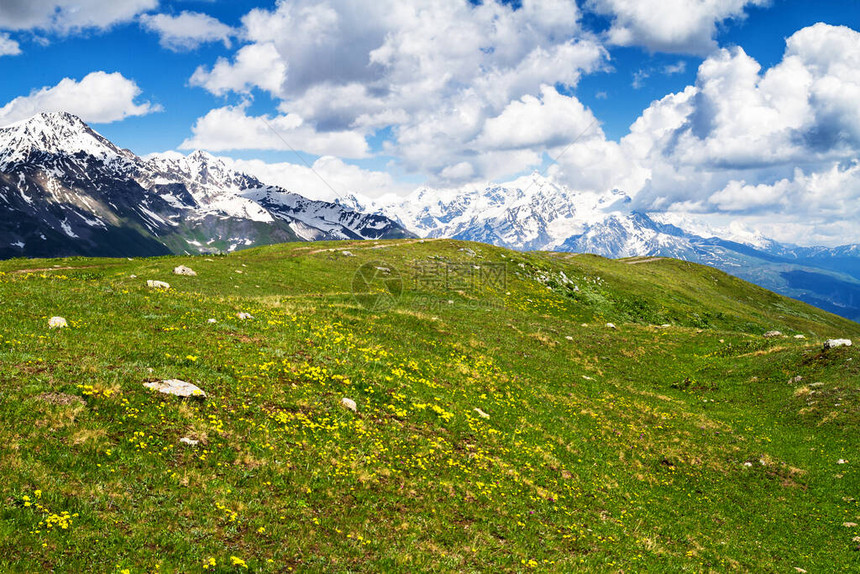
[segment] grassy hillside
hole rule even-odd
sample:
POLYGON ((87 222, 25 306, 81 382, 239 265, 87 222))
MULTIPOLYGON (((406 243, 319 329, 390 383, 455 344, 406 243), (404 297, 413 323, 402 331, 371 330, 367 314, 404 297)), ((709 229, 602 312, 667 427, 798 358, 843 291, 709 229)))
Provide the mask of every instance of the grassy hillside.
POLYGON ((856 347, 821 350, 826 337, 860 339, 860 325, 766 291, 710 268, 667 259, 608 260, 584 255, 518 253, 475 243, 413 240, 375 243, 286 244, 215 257, 173 257, 133 260, 15 260, 0 263, 0 572, 531 572, 855 572, 860 570, 860 355, 856 347), (193 383, 209 394, 205 400, 162 396, 142 384, 175 377, 193 383), (195 269, 196 278, 170 274, 179 263, 195 269), (65 316, 69 328, 49 330, 49 317, 65 316), (171 290, 148 290, 147 279, 168 281, 171 290), (344 396, 357 402, 355 413, 340 404, 344 396))

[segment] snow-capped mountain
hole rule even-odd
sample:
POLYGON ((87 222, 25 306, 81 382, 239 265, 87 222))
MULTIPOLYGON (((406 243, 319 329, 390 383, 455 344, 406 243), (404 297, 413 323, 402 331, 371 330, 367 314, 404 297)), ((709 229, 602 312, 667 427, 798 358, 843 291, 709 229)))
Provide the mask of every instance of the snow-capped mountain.
POLYGON ((0 130, 0 257, 84 255, 143 255, 230 250, 253 245, 294 240, 331 239, 375 239, 408 236, 403 228, 381 215, 362 214, 339 204, 308 200, 284 189, 268 186, 253 177, 230 169, 224 161, 200 151, 187 156, 171 153, 142 158, 111 143, 78 118, 66 113, 43 113, 0 130))

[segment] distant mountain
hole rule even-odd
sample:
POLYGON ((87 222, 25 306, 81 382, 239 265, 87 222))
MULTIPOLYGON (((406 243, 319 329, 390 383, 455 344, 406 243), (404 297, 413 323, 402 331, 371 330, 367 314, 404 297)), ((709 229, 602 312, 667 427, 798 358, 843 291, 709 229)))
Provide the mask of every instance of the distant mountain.
POLYGON ((50 257, 74 255, 131 256, 229 251, 248 246, 297 240, 398 238, 410 235, 400 225, 383 216, 363 214, 342 205, 311 200, 230 169, 225 162, 206 153, 156 155, 144 159, 111 143, 75 116, 65 113, 46 113, 0 129, 0 257, 50 257))
POLYGON ((851 319, 860 320, 860 244, 833 248, 818 247, 802 248, 783 244, 758 236, 734 242, 731 238, 706 237, 660 221, 651 214, 632 211, 630 198, 618 189, 606 193, 578 192, 536 174, 503 185, 477 186, 438 190, 422 188, 405 198, 387 197, 373 202, 349 196, 342 203, 363 211, 370 211, 390 217, 414 233, 426 237, 447 237, 485 242, 518 250, 548 250, 593 253, 612 258, 655 256, 677 258, 711 265, 772 290, 804 301, 851 319))

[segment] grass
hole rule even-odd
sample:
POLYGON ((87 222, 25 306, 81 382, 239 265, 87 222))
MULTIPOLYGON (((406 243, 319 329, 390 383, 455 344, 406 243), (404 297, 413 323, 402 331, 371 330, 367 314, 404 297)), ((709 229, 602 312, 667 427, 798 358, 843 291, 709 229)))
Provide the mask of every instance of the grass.
POLYGON ((409 240, 372 243, 284 244, 219 256, 140 259, 11 260, 0 265, 0 571, 9 572, 530 572, 796 572, 855 572, 860 570, 860 527, 860 481, 860 356, 855 347, 821 350, 825 337, 860 338, 860 325, 752 286, 713 269, 670 259, 638 263, 547 253, 518 253, 475 243, 409 240), (195 383, 209 395, 205 400, 161 396, 142 384, 171 377, 195 383), (355 271, 364 265, 378 276, 370 285, 354 282, 355 271), (170 270, 181 263, 196 270, 198 277, 175 277, 170 270), (147 290, 146 279, 168 280, 171 290, 147 290), (68 329, 47 329, 53 315, 66 317, 68 329), (356 414, 339 404, 344 396, 357 401, 356 414), (776 328, 784 337, 762 337, 776 328))

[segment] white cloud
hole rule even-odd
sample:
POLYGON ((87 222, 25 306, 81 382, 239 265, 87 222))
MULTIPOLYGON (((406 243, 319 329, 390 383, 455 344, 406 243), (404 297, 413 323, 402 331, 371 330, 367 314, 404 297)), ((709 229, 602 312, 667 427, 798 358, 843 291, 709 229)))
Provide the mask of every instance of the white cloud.
POLYGON ((520 10, 493 0, 474 5, 465 0, 388 0, 360 4, 347 0, 331 0, 321 3, 310 0, 280 1, 273 10, 255 9, 243 18, 244 37, 249 43, 229 59, 220 59, 212 66, 198 68, 190 82, 218 95, 251 93, 259 88, 280 100, 279 109, 285 115, 297 114, 319 132, 352 133, 363 138, 384 127, 393 134, 385 149, 407 170, 445 179, 467 173, 461 163, 471 164, 474 178, 488 177, 508 163, 508 172, 540 162, 541 150, 488 150, 481 146, 490 139, 478 140, 485 122, 500 115, 509 105, 527 96, 542 98, 541 86, 575 86, 582 74, 604 67, 609 56, 592 35, 579 27, 579 12, 575 0, 524 0, 520 10))
POLYGON ((66 78, 53 87, 45 87, 33 91, 27 96, 17 97, 0 109, 0 125, 7 125, 42 112, 65 111, 77 115, 87 122, 98 123, 108 123, 121 120, 127 117, 144 115, 161 110, 160 106, 148 102, 134 103, 142 92, 135 82, 126 78, 119 73, 107 73, 99 71, 89 74, 79 81, 66 78))
POLYGON ((182 143, 180 149, 201 149, 214 152, 244 149, 267 150, 299 150, 318 155, 331 155, 349 158, 361 158, 368 155, 368 144, 362 136, 353 132, 319 132, 295 113, 273 117, 263 116, 247 116, 246 105, 224 107, 213 110, 198 120, 192 128, 193 136, 182 143))
POLYGON ((18 55, 21 53, 20 46, 16 41, 10 38, 8 34, 4 34, 0 33, 0 56, 13 55, 18 55))
POLYGON ((267 43, 246 45, 238 51, 233 64, 221 57, 209 72, 202 66, 196 70, 190 80, 191 85, 200 86, 217 95, 223 95, 231 91, 247 93, 255 86, 274 95, 278 95, 286 78, 287 65, 272 43, 267 43))
POLYGON ((231 38, 236 35, 236 30, 214 18, 202 13, 184 11, 177 16, 165 14, 147 15, 141 16, 140 21, 144 28, 159 35, 161 46, 174 51, 187 50, 192 50, 205 43, 214 42, 222 42, 228 49, 231 44, 231 38))
POLYGON ((538 147, 549 148, 570 144, 589 127, 596 127, 596 118, 574 97, 561 95, 554 87, 545 85, 541 89, 541 98, 527 95, 518 100, 512 102, 497 116, 486 120, 481 134, 476 140, 476 149, 512 149, 538 147))
POLYGON ((23 30, 38 29, 63 33, 68 33, 90 28, 105 29, 117 23, 130 21, 139 14, 158 7, 158 0, 3 0, 0 4, 0 29, 15 30, 23 30))
POLYGON ((717 24, 729 19, 743 18, 746 6, 760 6, 768 4, 768 0, 589 0, 587 6, 595 11, 612 17, 612 25, 607 34, 608 41, 612 44, 623 46, 640 46, 655 52, 686 53, 705 55, 716 47, 715 37, 717 24))

